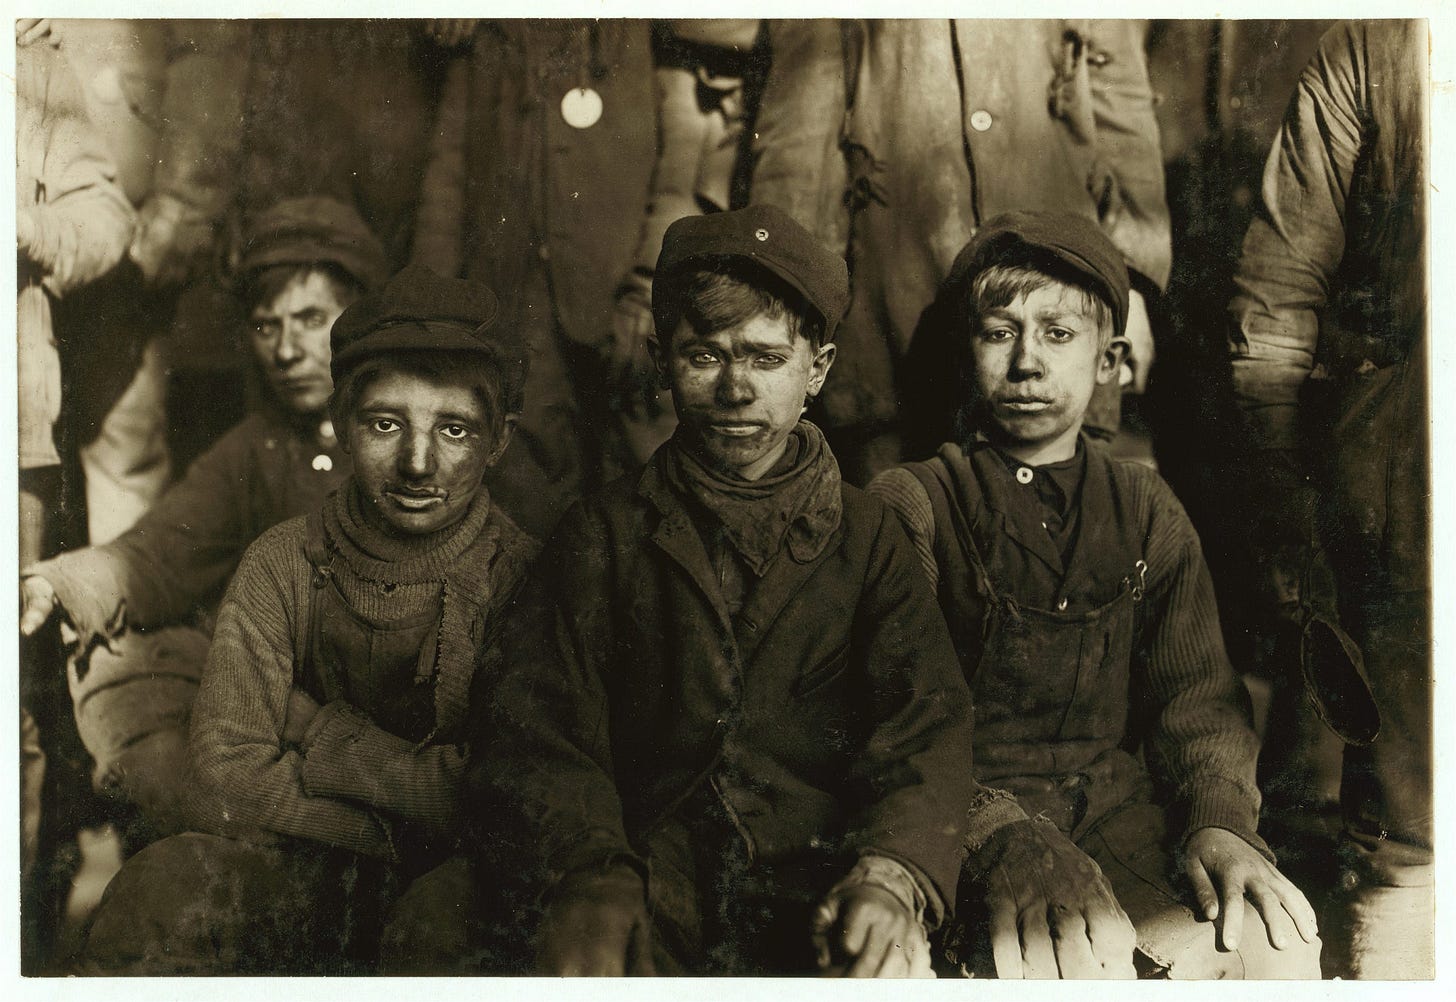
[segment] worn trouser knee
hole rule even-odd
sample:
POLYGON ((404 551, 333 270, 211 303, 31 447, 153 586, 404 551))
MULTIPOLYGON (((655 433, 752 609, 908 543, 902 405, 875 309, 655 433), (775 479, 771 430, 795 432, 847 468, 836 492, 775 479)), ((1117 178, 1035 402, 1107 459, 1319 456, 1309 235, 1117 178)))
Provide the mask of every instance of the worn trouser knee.
POLYGON ((476 870, 467 857, 454 857, 412 881, 389 911, 380 939, 378 971, 383 975, 468 975, 478 973, 485 958, 477 906, 476 870))
POLYGON ((84 664, 73 661, 69 668, 69 682, 78 733, 94 761, 93 784, 98 792, 138 808, 155 838, 184 830, 180 802, 186 775, 187 734, 191 711, 210 641, 203 632, 185 626, 151 631, 129 631, 113 641, 111 649, 100 647, 92 651, 84 664))

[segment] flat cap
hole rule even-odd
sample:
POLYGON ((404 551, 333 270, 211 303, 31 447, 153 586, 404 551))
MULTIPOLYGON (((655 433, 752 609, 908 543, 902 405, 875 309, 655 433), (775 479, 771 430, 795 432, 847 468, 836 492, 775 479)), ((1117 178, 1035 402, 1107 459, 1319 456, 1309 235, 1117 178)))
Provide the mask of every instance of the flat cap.
POLYGON ((275 265, 304 265, 322 262, 333 263, 354 277, 366 290, 378 287, 388 277, 388 262, 380 243, 352 206, 322 195, 282 199, 246 222, 237 268, 238 275, 248 275, 275 265))
POLYGON ((666 232, 654 275, 654 318, 659 337, 671 335, 664 328, 672 322, 675 281, 694 265, 707 259, 742 258, 768 271, 798 291, 825 322, 825 340, 831 339, 849 301, 849 282, 846 261, 828 249, 786 213, 773 205, 761 204, 733 211, 686 217, 673 222, 666 232))
POLYGON ((515 332, 496 323, 499 311, 496 297, 484 286, 464 280, 445 277, 418 263, 399 271, 383 288, 359 298, 342 312, 331 331, 332 373, 337 385, 343 373, 364 358, 395 351, 464 351, 485 354, 497 360, 510 398, 524 385, 528 362, 527 349, 515 332))
POLYGON ((955 294, 988 266, 999 263, 1023 262, 1041 256, 1059 261, 1080 276, 1107 301, 1113 312, 1115 335, 1125 334, 1129 303, 1129 275, 1124 258, 1098 225, 1085 217, 1069 213, 1014 211, 997 216, 986 222, 956 257, 946 278, 941 285, 942 293, 955 294))

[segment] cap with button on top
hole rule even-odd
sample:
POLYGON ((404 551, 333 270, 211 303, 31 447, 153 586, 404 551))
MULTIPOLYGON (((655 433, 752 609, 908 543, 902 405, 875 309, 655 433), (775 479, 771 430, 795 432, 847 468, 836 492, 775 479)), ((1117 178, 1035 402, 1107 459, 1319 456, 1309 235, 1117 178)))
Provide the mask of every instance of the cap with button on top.
POLYGON ((528 350, 513 329, 496 323, 498 312, 497 298, 484 286, 464 280, 441 276, 423 265, 408 265, 381 289, 354 301, 335 321, 331 334, 333 380, 340 386, 343 373, 364 358, 393 351, 418 350, 461 351, 485 354, 495 359, 501 371, 507 401, 516 398, 524 386, 528 364, 528 350))
POLYGON ((778 277, 800 293, 825 322, 825 340, 830 341, 849 301, 849 278, 845 260, 828 249, 780 208, 764 204, 728 212, 686 217, 673 222, 666 232, 654 275, 653 312, 659 338, 671 333, 664 329, 673 322, 676 285, 697 264, 721 258, 746 259, 778 277))

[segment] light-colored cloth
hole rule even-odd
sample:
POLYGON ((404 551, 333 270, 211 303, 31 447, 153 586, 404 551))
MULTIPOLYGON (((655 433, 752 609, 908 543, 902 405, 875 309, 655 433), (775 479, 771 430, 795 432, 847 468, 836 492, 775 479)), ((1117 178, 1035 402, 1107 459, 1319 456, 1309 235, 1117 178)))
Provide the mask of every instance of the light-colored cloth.
MULTIPOLYGON (((60 464, 52 434, 62 406, 60 361, 53 330, 52 299, 107 273, 122 258, 132 234, 135 213, 115 179, 116 173, 102 143, 89 126, 78 82, 57 50, 42 41, 16 50, 16 132, 17 144, 16 209, 22 264, 18 293, 19 452, 21 469, 60 464)), ((105 330, 96 330, 94 336, 105 337, 105 330)))

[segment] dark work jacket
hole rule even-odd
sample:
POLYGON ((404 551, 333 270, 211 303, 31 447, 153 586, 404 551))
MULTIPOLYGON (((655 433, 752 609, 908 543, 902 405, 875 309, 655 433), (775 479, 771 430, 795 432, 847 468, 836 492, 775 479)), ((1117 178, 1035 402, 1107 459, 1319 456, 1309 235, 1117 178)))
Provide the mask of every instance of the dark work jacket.
POLYGON ((546 881, 618 860, 652 872, 652 837, 689 797, 709 782, 734 823, 750 859, 771 864, 812 852, 875 853, 909 864, 938 915, 940 902, 953 902, 967 815, 977 788, 969 770, 971 705, 943 619, 898 523, 881 502, 846 484, 841 524, 819 556, 801 564, 785 549, 752 586, 736 622, 730 621, 690 514, 664 481, 661 452, 638 478, 627 477, 570 511, 544 554, 522 611, 504 639, 506 664, 477 762, 477 809, 546 881))

